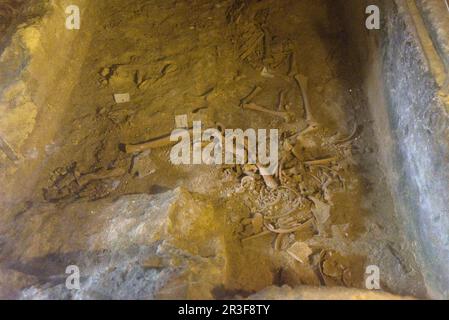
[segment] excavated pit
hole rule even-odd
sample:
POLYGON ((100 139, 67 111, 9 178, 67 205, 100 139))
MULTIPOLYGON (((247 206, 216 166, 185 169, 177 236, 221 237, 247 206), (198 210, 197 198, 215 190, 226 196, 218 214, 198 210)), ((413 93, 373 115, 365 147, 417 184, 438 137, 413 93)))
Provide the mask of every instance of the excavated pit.
POLYGON ((382 11, 383 30, 365 30, 365 1, 286 0, 280 1, 142 1, 79 1, 81 29, 68 31, 65 27, 67 1, 9 1, 1 5, 0 110, 0 297, 32 299, 171 299, 216 299, 252 296, 259 298, 374 298, 366 290, 369 265, 380 270, 380 288, 387 293, 422 298, 447 296, 444 267, 432 269, 423 257, 432 258, 440 245, 447 249, 444 232, 447 215, 440 215, 439 243, 427 244, 437 231, 433 225, 420 224, 427 210, 441 209, 440 203, 421 206, 414 201, 436 192, 419 184, 434 175, 433 162, 444 168, 445 151, 426 150, 436 156, 421 160, 424 145, 439 145, 444 136, 421 138, 420 129, 410 126, 415 113, 428 117, 418 109, 432 105, 434 95, 442 99, 434 108, 442 112, 445 105, 438 81, 448 73, 435 59, 430 72, 419 58, 423 40, 415 33, 416 23, 406 1, 377 2, 382 11), (206 128, 218 126, 235 129, 278 129, 280 168, 274 178, 279 187, 271 190, 255 165, 171 165, 169 146, 127 154, 122 146, 139 144, 166 135, 176 128, 175 118, 186 114, 189 122, 202 121, 206 128), (66 288, 66 268, 75 265, 80 270, 80 290, 66 288), (247 109, 250 104, 279 112, 284 116, 247 109), (411 55, 402 60, 396 55, 404 42, 411 55), (131 101, 118 104, 113 95, 128 93, 131 101), (417 110, 409 111, 398 94, 415 103, 417 110), (421 91, 422 82, 414 81, 414 77, 428 80, 421 91), (423 92, 421 102, 412 92, 423 92), (418 138, 405 138, 416 133, 418 138))

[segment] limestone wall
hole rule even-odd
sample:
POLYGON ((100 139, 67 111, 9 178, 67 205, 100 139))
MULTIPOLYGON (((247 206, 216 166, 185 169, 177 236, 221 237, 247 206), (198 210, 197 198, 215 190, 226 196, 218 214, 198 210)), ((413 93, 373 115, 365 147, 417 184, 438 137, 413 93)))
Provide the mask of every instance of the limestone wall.
POLYGON ((449 297, 449 291, 449 214, 448 209, 449 191, 449 147, 447 79, 447 30, 441 28, 449 15, 441 3, 432 5, 430 1, 398 1, 361 1, 356 4, 354 1, 343 1, 339 4, 345 11, 345 18, 352 35, 351 40, 357 50, 364 68, 365 90, 369 98, 371 111, 376 122, 377 138, 382 150, 383 166, 389 178, 388 183, 395 196, 395 205, 401 225, 406 232, 409 245, 422 269, 430 294, 436 298, 449 297), (368 30, 363 27, 366 18, 365 9, 368 4, 377 4, 381 10, 382 21, 380 30, 368 30), (433 9, 440 5, 443 11, 437 14, 433 9))
MULTIPOLYGON (((26 9, 23 14, 13 21, 4 35, 0 52, 0 136, 7 147, 2 147, 0 154, 0 207, 4 207, 3 216, 7 215, 6 207, 10 208, 25 198, 33 189, 41 167, 45 161, 47 155, 52 152, 52 141, 59 131, 64 129, 59 127, 59 119, 64 116, 72 91, 77 82, 82 63, 90 44, 91 35, 88 26, 79 30, 66 30, 65 25, 65 9, 71 1, 54 0, 56 1, 33 1, 26 3, 26 9), (5 152, 5 148, 10 150, 5 152)), ((86 18, 96 11, 88 9, 93 2, 82 1, 86 18)), ((85 19, 93 24, 96 19, 85 19)))

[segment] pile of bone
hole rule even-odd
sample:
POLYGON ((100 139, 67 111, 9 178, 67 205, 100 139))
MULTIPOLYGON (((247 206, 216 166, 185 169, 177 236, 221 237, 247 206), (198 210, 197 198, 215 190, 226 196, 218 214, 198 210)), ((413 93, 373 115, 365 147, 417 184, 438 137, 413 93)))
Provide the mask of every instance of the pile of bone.
POLYGON ((105 197, 118 187, 119 181, 114 179, 122 176, 127 172, 123 169, 119 168, 108 170, 102 169, 94 172, 83 174, 78 171, 76 163, 69 165, 71 166, 58 168, 53 172, 50 179, 51 181, 51 185, 43 190, 45 200, 49 202, 58 202, 64 200, 72 200, 82 198, 86 198, 90 200, 96 200, 105 197))
POLYGON ((354 164, 351 157, 351 144, 355 133, 345 138, 339 138, 339 135, 330 135, 326 129, 313 125, 299 132, 290 135, 283 134, 282 147, 278 172, 270 178, 275 182, 275 186, 266 184, 266 177, 262 177, 256 166, 252 165, 245 165, 235 170, 234 174, 240 177, 240 184, 236 189, 236 193, 246 194, 249 200, 252 213, 251 217, 242 220, 240 234, 243 243, 270 234, 275 236, 274 246, 276 250, 288 250, 294 258, 300 261, 304 258, 302 254, 291 253, 298 251, 307 253, 302 244, 296 242, 294 235, 302 230, 313 227, 319 235, 325 235, 331 212, 331 203, 332 193, 344 191, 345 187, 345 172, 354 164))

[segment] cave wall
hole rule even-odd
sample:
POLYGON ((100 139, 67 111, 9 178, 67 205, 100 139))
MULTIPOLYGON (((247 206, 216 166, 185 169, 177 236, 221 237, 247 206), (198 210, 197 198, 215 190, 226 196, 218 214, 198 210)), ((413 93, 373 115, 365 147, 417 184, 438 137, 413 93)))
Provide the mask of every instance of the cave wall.
POLYGON ((440 13, 447 9, 442 1, 379 1, 341 1, 340 4, 351 36, 350 40, 358 52, 364 75, 364 87, 369 100, 372 115, 375 120, 377 140, 382 154, 383 167, 389 178, 387 182, 394 194, 397 217, 406 235, 407 241, 424 275, 430 296, 434 298, 449 298, 449 292, 449 214, 447 207, 449 196, 449 145, 448 114, 449 102, 448 95, 447 62, 448 28, 444 29, 447 17, 440 13), (366 30, 365 25, 365 8, 371 4, 377 4, 381 10, 381 30, 366 30))
MULTIPOLYGON (((69 103, 71 94, 77 83, 81 66, 90 44, 91 35, 88 26, 79 30, 66 30, 65 25, 65 8, 72 2, 63 0, 39 1, 20 2, 23 7, 20 14, 5 22, 4 28, 0 44, 0 136, 14 152, 13 160, 4 152, 0 152, 0 204, 2 224, 7 228, 6 221, 20 203, 25 201, 28 195, 34 192, 35 183, 48 155, 53 152, 52 143, 60 130, 66 130, 59 125, 69 103)), ((88 10, 93 4, 88 1, 82 0, 78 4, 83 8, 82 16, 93 23, 96 19, 87 19, 90 14, 96 14, 96 10, 88 10)), ((11 0, 9 4, 16 2, 11 0)))

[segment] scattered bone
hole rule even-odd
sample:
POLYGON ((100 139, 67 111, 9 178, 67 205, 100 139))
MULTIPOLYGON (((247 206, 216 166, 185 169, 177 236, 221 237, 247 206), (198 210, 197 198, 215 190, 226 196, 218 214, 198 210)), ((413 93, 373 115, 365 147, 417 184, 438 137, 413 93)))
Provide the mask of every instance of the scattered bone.
POLYGON ((287 229, 286 228, 282 228, 276 229, 273 225, 269 224, 265 224, 265 227, 271 232, 278 234, 287 234, 292 233, 297 231, 303 227, 303 224, 300 224, 287 229))
POLYGON ((267 68, 265 66, 261 72, 261 76, 267 78, 274 78, 275 76, 269 72, 267 68))
POLYGON ((310 255, 313 253, 309 246, 306 243, 302 242, 295 242, 287 251, 288 254, 296 260, 300 262, 301 263, 308 263, 310 255))
POLYGON ((282 90, 279 93, 279 100, 278 107, 278 111, 282 111, 284 108, 285 92, 286 91, 282 90))
POLYGON ((256 239, 263 236, 267 235, 271 233, 271 232, 266 230, 259 233, 242 239, 241 241, 244 242, 251 240, 256 239))
POLYGON ((141 84, 145 81, 145 76, 143 72, 139 70, 137 70, 134 75, 134 82, 137 86, 137 88, 139 88, 141 84))
MULTIPOLYGON (((320 128, 319 124, 316 122, 311 121, 311 122, 304 121, 304 123, 298 122, 301 126, 301 129, 296 133, 290 136, 289 139, 295 139, 299 141, 300 141, 304 138, 303 137, 310 133, 314 132, 320 128)), ((294 124, 298 126, 300 125, 296 124, 294 124)))
POLYGON ((334 179, 328 175, 328 174, 324 172, 323 174, 327 177, 327 178, 323 184, 322 184, 321 188, 323 191, 324 199, 328 201, 329 201, 330 197, 330 190, 329 188, 332 183, 333 183, 334 179))
POLYGON ((313 121, 309 121, 311 122, 308 122, 308 126, 303 130, 299 132, 298 137, 299 138, 309 133, 316 131, 319 127, 318 123, 313 121))
POLYGON ((296 211, 297 209, 298 211, 298 205, 290 210, 284 213, 273 216, 269 216, 265 218, 268 220, 274 220, 281 219, 290 215, 296 211))
POLYGON ((147 151, 134 157, 133 157, 131 170, 131 174, 136 177, 141 178, 143 178, 152 174, 156 171, 156 167, 153 161, 149 156, 151 152, 151 149, 147 151))
POLYGON ((299 160, 302 161, 304 157, 303 152, 303 146, 299 143, 297 143, 292 149, 291 151, 294 156, 299 160))
POLYGON ((117 109, 119 110, 114 110, 108 113, 107 115, 108 119, 112 121, 115 124, 119 124, 129 120, 134 114, 135 112, 135 110, 125 109, 117 109))
POLYGON ((250 39, 249 45, 243 51, 240 55, 240 59, 243 60, 244 60, 250 56, 254 51, 256 47, 256 46, 260 44, 262 39, 263 39, 264 35, 265 34, 261 33, 260 34, 254 37, 253 36, 252 42, 250 39))
POLYGON ((289 56, 289 69, 288 74, 290 77, 294 77, 298 70, 297 71, 297 66, 296 57, 295 53, 292 52, 289 56))
POLYGON ((0 136, 0 148, 11 161, 15 161, 19 160, 19 159, 16 153, 12 148, 7 142, 5 139, 0 136))
POLYGON ((235 192, 240 194, 243 193, 249 189, 250 189, 254 182, 254 178, 251 176, 246 176, 242 178, 240 182, 240 187, 238 187, 235 192))
POLYGON ((48 188, 44 189, 44 197, 47 201, 56 202, 74 197, 86 197, 91 200, 95 200, 108 195, 112 191, 116 189, 120 183, 120 181, 101 181, 122 176, 122 175, 126 174, 126 169, 118 168, 110 170, 101 170, 97 172, 81 175, 76 168, 76 162, 69 167, 56 169, 54 173, 55 174, 53 185, 48 188))
MULTIPOLYGON (((282 195, 279 191, 278 194, 277 193, 276 198, 272 201, 264 204, 263 208, 262 209, 264 210, 269 207, 275 206, 276 205, 281 201, 282 195)), ((272 217, 266 217, 266 218, 270 219, 272 217)))
POLYGON ((275 239, 274 248, 277 252, 278 251, 282 250, 283 241, 287 235, 288 234, 278 234, 275 239))
POLYGON ((254 103, 248 103, 250 104, 245 104, 243 105, 243 109, 249 110, 262 112, 276 116, 283 118, 286 122, 289 122, 291 119, 290 114, 286 112, 274 111, 264 107, 258 105, 254 103))
POLYGON ((250 164, 245 164, 243 167, 243 172, 246 176, 255 177, 258 170, 258 167, 256 165, 250 164))
POLYGON ((347 142, 351 141, 356 138, 359 132, 359 126, 357 125, 355 125, 351 133, 348 137, 340 139, 334 141, 335 144, 343 144, 347 142))
POLYGON ((109 180, 104 181, 98 180, 94 180, 90 183, 89 183, 84 187, 77 193, 77 197, 83 198, 87 198, 91 201, 97 200, 106 197, 120 185, 120 181, 116 180, 113 181, 109 180))
POLYGON ((300 89, 302 96, 304 105, 306 120, 309 122, 315 122, 311 112, 310 101, 309 103, 308 92, 308 78, 302 75, 295 75, 294 77, 300 89))
POLYGON ((108 170, 102 170, 98 172, 87 174, 81 175, 77 180, 77 181, 80 186, 84 186, 94 181, 112 178, 123 176, 125 173, 126 175, 126 170, 122 168, 114 168, 116 169, 108 170))
POLYGON ((336 161, 339 159, 336 157, 332 157, 330 158, 316 160, 306 161, 305 160, 304 164, 312 166, 313 165, 325 165, 336 161))
POLYGON ((310 196, 309 199, 313 201, 315 207, 312 211, 318 223, 318 224, 323 225, 327 222, 330 216, 330 205, 327 204, 314 197, 310 196))
POLYGON ((240 101, 241 105, 247 104, 248 103, 252 101, 262 90, 262 88, 258 86, 256 86, 249 94, 240 101))
POLYGON ((333 254, 329 254, 322 263, 322 270, 323 274, 329 277, 334 278, 340 279, 341 278, 343 274, 344 268, 343 266, 339 264, 337 260, 333 258, 333 254))
POLYGON ((121 94, 114 94, 114 99, 117 104, 125 103, 130 101, 130 97, 129 93, 125 93, 121 94))
MULTIPOLYGON (((122 144, 121 147, 127 153, 135 153, 145 151, 151 149, 155 149, 164 147, 176 144, 176 141, 171 141, 170 136, 171 138, 171 134, 162 137, 151 140, 150 141, 138 144, 122 144)), ((190 129, 189 132, 191 135, 194 129, 190 129)))
POLYGON ((263 27, 262 26, 262 30, 264 34, 264 39, 263 37, 264 45, 264 60, 267 60, 271 58, 272 54, 271 46, 272 38, 271 34, 268 29, 269 28, 263 27))
POLYGON ((105 67, 106 68, 102 68, 99 73, 102 77, 107 78, 111 75, 112 71, 111 68, 105 67))
MULTIPOLYGON (((262 177, 266 185, 269 189, 277 189, 279 185, 274 176, 274 173, 273 175, 268 172, 268 169, 261 164, 260 163, 256 163, 256 167, 258 168, 259 172, 259 173, 262 177)), ((244 148, 246 152, 248 152, 247 147, 247 140, 245 140, 244 143, 243 148, 244 148)), ((241 170, 240 166, 237 167, 241 170)))
POLYGON ((258 163, 257 166, 259 170, 259 172, 263 179, 266 185, 269 189, 277 189, 279 185, 273 175, 270 175, 265 167, 258 163))
POLYGON ((285 228, 287 228, 291 226, 296 224, 297 220, 297 217, 293 216, 287 216, 283 218, 279 218, 277 223, 280 227, 285 228))
POLYGON ((256 213, 252 219, 251 222, 253 229, 255 233, 259 233, 262 231, 264 224, 264 219, 262 214, 260 213, 256 213))

